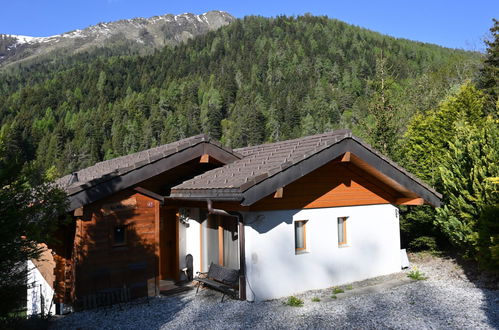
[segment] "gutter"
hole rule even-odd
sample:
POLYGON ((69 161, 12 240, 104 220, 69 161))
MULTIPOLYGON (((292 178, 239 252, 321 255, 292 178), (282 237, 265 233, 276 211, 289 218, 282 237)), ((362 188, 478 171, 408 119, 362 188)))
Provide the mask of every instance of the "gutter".
POLYGON ((230 217, 237 218, 238 222, 239 257, 240 270, 239 281, 239 296, 240 300, 246 300, 246 278, 245 255, 245 232, 243 215, 239 212, 233 211, 227 211, 220 209, 213 209, 213 203, 211 199, 206 199, 208 212, 209 214, 213 214, 230 217))

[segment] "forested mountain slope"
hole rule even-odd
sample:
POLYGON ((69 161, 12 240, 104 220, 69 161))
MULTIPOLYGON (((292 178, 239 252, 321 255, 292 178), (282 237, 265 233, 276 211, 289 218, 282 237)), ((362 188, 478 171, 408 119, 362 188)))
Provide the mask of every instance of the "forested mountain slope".
POLYGON ((230 146, 235 147, 291 138, 337 128, 350 128, 369 140, 369 132, 383 117, 375 114, 377 95, 385 102, 389 97, 390 123, 395 139, 402 133, 408 120, 414 113, 434 107, 451 87, 471 77, 480 59, 479 54, 394 38, 324 17, 303 16, 270 18, 247 17, 176 46, 170 46, 147 56, 88 56, 80 61, 41 64, 0 75, 0 134, 11 136, 12 148, 18 149, 26 160, 35 159, 45 170, 55 165, 60 175, 107 159, 203 132, 208 133, 230 146))

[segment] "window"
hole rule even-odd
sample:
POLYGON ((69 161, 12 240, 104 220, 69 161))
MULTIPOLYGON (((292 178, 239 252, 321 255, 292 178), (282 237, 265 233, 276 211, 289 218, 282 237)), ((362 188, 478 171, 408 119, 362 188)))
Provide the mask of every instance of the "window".
POLYGON ((347 233, 346 228, 347 218, 349 217, 339 217, 337 218, 338 228, 338 245, 341 246, 347 244, 347 233))
POLYGON ((299 253, 300 252, 305 252, 307 247, 306 246, 306 225, 307 221, 301 220, 303 221, 295 221, 295 227, 294 225, 295 235, 295 252, 299 253))
POLYGON ((208 215, 202 212, 201 217, 202 221, 201 240, 201 262, 203 271, 208 269, 211 262, 230 268, 239 269, 239 252, 238 229, 238 220, 232 217, 227 217, 215 215, 208 215))
POLYGON ((118 246, 125 245, 126 243, 126 226, 122 225, 119 225, 114 227, 113 236, 113 246, 118 246))

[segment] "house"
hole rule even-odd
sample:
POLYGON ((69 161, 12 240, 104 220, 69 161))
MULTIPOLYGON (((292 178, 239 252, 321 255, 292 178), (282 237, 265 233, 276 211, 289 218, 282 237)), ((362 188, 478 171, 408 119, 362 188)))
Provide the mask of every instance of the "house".
POLYGON ((161 280, 185 280, 185 255, 193 256, 193 271, 207 271, 211 262, 240 270, 239 293, 241 299, 260 300, 280 297, 306 290, 322 288, 401 271, 398 205, 440 205, 441 195, 346 130, 341 130, 297 139, 231 150, 205 135, 199 135, 148 150, 102 162, 59 179, 57 183, 67 192, 73 221, 60 228, 58 235, 60 245, 51 247, 55 260, 53 288, 58 305, 75 303, 94 293, 113 288, 128 287, 134 296, 158 294, 161 280))

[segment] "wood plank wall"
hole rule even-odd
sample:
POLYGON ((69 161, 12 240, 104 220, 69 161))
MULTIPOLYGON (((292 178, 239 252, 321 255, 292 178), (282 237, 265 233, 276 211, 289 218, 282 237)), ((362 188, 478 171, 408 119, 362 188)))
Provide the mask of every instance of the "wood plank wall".
POLYGON ((282 197, 277 198, 272 194, 264 198, 250 207, 251 210, 269 210, 331 207, 362 205, 382 204, 393 203, 399 194, 391 188, 368 174, 361 171, 353 164, 346 162, 337 162, 333 161, 310 173, 287 186, 285 186, 282 192, 282 197))
POLYGON ((157 283, 158 265, 157 232, 156 219, 159 213, 159 203, 153 199, 133 191, 124 191, 84 208, 84 216, 76 220, 76 234, 74 252, 74 259, 76 263, 76 298, 81 298, 86 295, 109 288, 122 288, 126 286, 130 288, 132 296, 154 295, 157 283), (126 244, 119 246, 115 246, 113 236, 114 228, 119 225, 126 225, 126 244))

